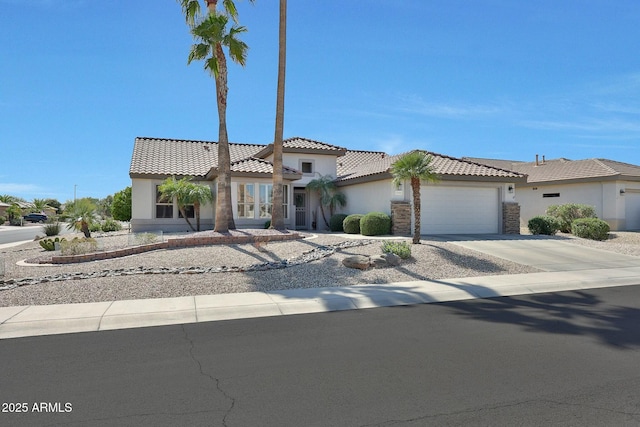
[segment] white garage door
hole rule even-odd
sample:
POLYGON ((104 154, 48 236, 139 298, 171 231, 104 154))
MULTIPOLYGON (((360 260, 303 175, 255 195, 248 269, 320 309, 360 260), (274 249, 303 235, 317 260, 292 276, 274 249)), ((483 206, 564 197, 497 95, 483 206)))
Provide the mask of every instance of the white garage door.
POLYGON ((625 207, 626 229, 629 230, 640 230, 640 189, 636 190, 632 189, 627 189, 625 196, 625 207))
POLYGON ((421 199, 421 234, 469 234, 498 233, 499 221, 499 198, 498 187, 457 187, 441 186, 437 185, 422 186, 421 199))

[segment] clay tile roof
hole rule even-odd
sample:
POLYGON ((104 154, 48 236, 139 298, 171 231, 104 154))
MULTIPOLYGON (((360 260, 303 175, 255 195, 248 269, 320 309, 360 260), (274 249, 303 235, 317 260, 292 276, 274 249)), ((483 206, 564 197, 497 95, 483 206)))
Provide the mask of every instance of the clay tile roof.
POLYGON ((570 160, 562 158, 563 159, 554 159, 541 162, 514 163, 514 170, 528 175, 527 183, 555 182, 559 181, 594 180, 620 177, 635 178, 640 178, 640 167, 635 165, 604 159, 598 159, 570 160))
MULTIPOLYGON (((525 176, 519 173, 448 156, 429 152, 424 152, 431 155, 433 159, 432 164, 435 172, 442 177, 451 176, 469 176, 478 177, 507 178, 517 180, 524 180, 525 176)), ((347 181, 353 179, 385 174, 389 174, 392 164, 407 153, 403 153, 398 155, 382 157, 372 161, 354 166, 352 169, 344 171, 343 174, 339 174, 338 181, 347 181)), ((354 154, 355 158, 360 154, 354 154)))
MULTIPOLYGON (((253 173, 251 174, 260 173, 271 175, 273 172, 273 166, 271 162, 251 157, 244 159, 231 163, 231 172, 253 173)), ((289 176, 294 179, 300 178, 301 174, 298 170, 283 166, 284 177, 289 176)))
MULTIPOLYGON (((133 154, 129 172, 131 176, 141 175, 178 176, 189 176, 204 177, 213 168, 217 167, 218 162, 217 155, 217 142, 138 137, 135 141, 133 154)), ((262 149, 263 145, 237 144, 231 143, 230 148, 231 162, 249 157, 262 149)))
POLYGON ((283 141, 283 148, 308 149, 317 150, 339 152, 343 152, 347 150, 344 148, 332 145, 326 143, 305 138, 297 137, 292 137, 294 138, 289 138, 283 141))
MULTIPOLYGON (((338 156, 342 156, 347 151, 345 148, 336 146, 322 142, 300 137, 294 137, 283 140, 283 152, 293 153, 294 152, 303 153, 332 154, 338 156)), ((273 144, 269 144, 263 147, 263 149, 256 154, 255 157, 262 158, 269 156, 273 153, 273 144)))
POLYGON ((344 156, 337 159, 337 176, 343 176, 360 165, 366 164, 389 157, 386 153, 374 151, 366 151, 348 150, 344 156))

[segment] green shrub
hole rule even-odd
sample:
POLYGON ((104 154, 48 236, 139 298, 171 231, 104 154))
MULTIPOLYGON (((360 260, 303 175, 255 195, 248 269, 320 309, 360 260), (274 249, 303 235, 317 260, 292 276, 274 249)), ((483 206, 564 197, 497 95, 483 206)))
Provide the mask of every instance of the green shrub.
POLYGON ((408 259, 411 255, 411 246, 408 242, 386 241, 382 244, 381 248, 383 253, 392 253, 398 256, 402 259, 408 259))
POLYGON ((343 231, 348 234, 360 234, 360 220, 365 215, 359 214, 353 214, 347 216, 343 221, 343 231))
POLYGON ((583 204, 564 204, 562 205, 553 205, 548 207, 546 213, 548 215, 557 218, 559 222, 559 230, 564 233, 571 233, 571 224, 575 219, 584 218, 596 218, 595 207, 583 204))
POLYGON ((57 237, 54 239, 43 239, 39 241, 40 246, 47 251, 54 251, 55 249, 55 243, 67 242, 66 241, 66 239, 57 237))
POLYGON ((360 230, 362 235, 368 236, 372 236, 390 234, 391 228, 391 219, 389 215, 381 212, 372 212, 363 216, 360 221, 360 230))
POLYGON ((572 234, 578 237, 596 240, 607 240, 610 227, 608 223, 598 218, 581 218, 573 221, 571 227, 572 234))
POLYGON ((92 232, 98 232, 102 230, 101 225, 99 221, 94 221, 89 224, 89 231, 92 232))
POLYGON ((546 215, 548 216, 538 216, 531 218, 528 222, 528 228, 530 233, 536 235, 555 235, 559 229, 559 221, 554 217, 546 215))
POLYGON ((44 231, 47 237, 48 236, 55 236, 59 234, 61 230, 62 226, 57 220, 53 220, 51 221, 46 223, 44 227, 44 231))
POLYGON ((0 225, 2 225, 6 222, 6 218, 4 216, 0 216, 0 225))
POLYGON ((77 255, 89 253, 97 251, 97 241, 92 238, 80 238, 76 237, 70 241, 61 241, 60 246, 62 255, 77 255))
POLYGON ((101 228, 103 232, 109 232, 120 231, 122 228, 121 224, 117 221, 111 218, 108 218, 102 223, 101 228))
POLYGON ((343 224, 344 220, 349 215, 343 214, 336 214, 332 215, 329 222, 330 226, 330 230, 334 232, 340 232, 344 231, 343 224))

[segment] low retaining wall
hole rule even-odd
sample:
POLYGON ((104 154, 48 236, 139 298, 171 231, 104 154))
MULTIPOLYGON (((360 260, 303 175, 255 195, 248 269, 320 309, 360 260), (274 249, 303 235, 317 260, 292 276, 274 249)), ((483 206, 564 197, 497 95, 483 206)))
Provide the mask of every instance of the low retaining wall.
POLYGON ((54 264, 67 264, 109 259, 133 255, 161 249, 170 249, 209 245, 232 244, 247 244, 260 242, 283 241, 301 239, 303 236, 298 233, 287 233, 289 234, 269 235, 223 236, 172 238, 164 242, 155 243, 107 251, 78 255, 53 256, 51 260, 46 262, 54 264))

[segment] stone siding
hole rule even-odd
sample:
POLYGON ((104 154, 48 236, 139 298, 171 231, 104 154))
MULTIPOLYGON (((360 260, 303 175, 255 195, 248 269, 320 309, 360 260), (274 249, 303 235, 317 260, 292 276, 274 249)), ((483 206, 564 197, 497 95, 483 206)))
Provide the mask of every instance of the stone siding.
POLYGON ((502 212, 502 234, 520 234, 520 206, 518 203, 510 202, 504 202, 502 212))
POLYGON ((391 213, 392 229, 391 231, 393 235, 400 235, 407 236, 411 235, 411 205, 409 202, 399 201, 391 201, 391 213))

